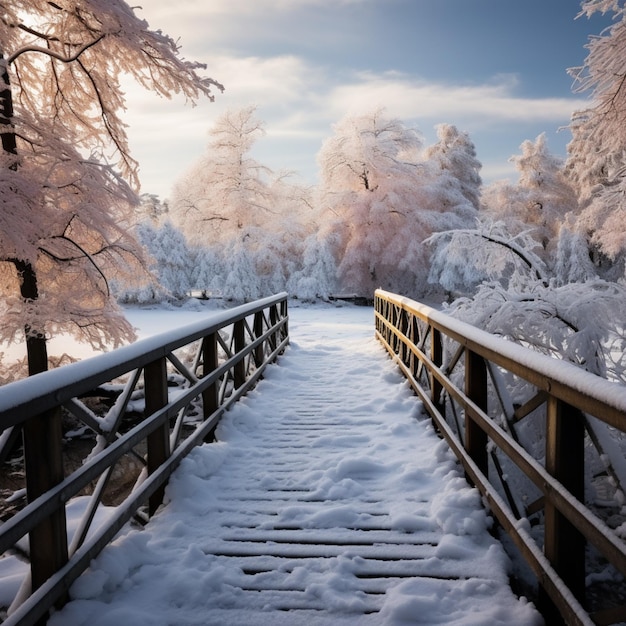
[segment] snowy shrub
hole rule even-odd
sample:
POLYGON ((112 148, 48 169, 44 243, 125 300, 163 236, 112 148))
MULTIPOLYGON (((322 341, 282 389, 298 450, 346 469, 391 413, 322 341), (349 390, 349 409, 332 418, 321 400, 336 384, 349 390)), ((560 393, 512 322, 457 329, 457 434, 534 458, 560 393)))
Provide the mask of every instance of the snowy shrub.
POLYGON ((536 240, 527 232, 522 231, 516 235, 511 235, 503 222, 493 222, 488 219, 478 221, 475 229, 459 229, 435 234, 426 241, 432 248, 429 282, 441 284, 445 289, 451 292, 471 293, 484 281, 491 281, 505 287, 523 288, 529 282, 537 280, 543 283, 547 282, 548 271, 543 261, 536 253, 539 246, 536 240))
POLYGON ((457 299, 446 309, 449 313, 485 330, 554 357, 565 359, 599 376, 626 383, 626 338, 620 313, 626 299, 626 289, 619 285, 597 279, 583 283, 571 283, 561 286, 547 285, 537 282, 526 290, 507 289, 496 283, 483 283, 474 296, 457 299))

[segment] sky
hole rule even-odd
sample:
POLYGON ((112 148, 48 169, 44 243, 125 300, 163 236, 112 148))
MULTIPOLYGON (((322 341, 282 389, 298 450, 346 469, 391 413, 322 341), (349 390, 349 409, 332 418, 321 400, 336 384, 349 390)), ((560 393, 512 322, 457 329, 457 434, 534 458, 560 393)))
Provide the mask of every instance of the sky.
POLYGON ((324 140, 333 134, 332 126, 347 114, 364 113, 380 107, 422 133, 426 146, 436 141, 436 124, 449 123, 468 133, 475 144, 484 182, 516 176, 510 157, 519 153, 520 144, 545 132, 551 152, 564 157, 570 136, 567 128, 572 112, 589 105, 589 95, 573 92, 573 80, 566 69, 580 66, 585 60, 587 39, 611 23, 609 16, 578 17, 581 0, 312 0, 146 0, 136 13, 178 41, 183 58, 208 64, 206 74, 226 86, 223 94, 216 92, 213 104, 206 100, 193 107, 178 96, 169 101, 128 85, 126 120, 133 154, 141 166, 142 192, 169 198, 172 184, 206 151, 209 129, 224 111, 255 105, 257 117, 264 122, 266 134, 255 146, 252 156, 276 172, 294 171, 294 180, 314 185, 318 175, 316 156, 324 140))

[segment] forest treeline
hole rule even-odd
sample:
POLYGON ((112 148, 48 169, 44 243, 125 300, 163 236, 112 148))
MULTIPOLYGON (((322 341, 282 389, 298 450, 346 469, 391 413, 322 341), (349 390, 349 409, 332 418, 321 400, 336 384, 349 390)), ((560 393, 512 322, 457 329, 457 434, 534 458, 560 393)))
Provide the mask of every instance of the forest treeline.
POLYGON ((176 182, 169 202, 145 194, 136 234, 151 256, 155 283, 119 292, 124 300, 146 301, 170 297, 181 298, 193 290, 234 300, 250 300, 282 289, 301 299, 325 298, 341 292, 370 297, 377 286, 418 298, 441 287, 451 294, 469 294, 485 280, 511 280, 511 268, 526 264, 528 273, 562 283, 598 277, 619 279, 623 272, 622 250, 608 249, 607 235, 600 235, 598 220, 582 209, 577 190, 564 162, 549 153, 544 134, 521 145, 521 155, 513 157, 520 177, 517 183, 497 182, 483 188, 476 150, 468 134, 447 123, 437 127, 437 143, 424 147, 419 131, 377 109, 368 114, 348 116, 335 125, 333 135, 323 143, 318 155, 321 182, 315 188, 292 184, 289 174, 273 172, 250 155, 255 141, 263 136, 263 125, 251 107, 225 113, 211 130, 206 153, 176 182))
POLYGON ((513 159, 519 176, 517 182, 501 181, 483 186, 476 149, 468 134, 447 123, 437 126, 437 142, 424 147, 419 131, 377 109, 368 114, 346 116, 334 126, 334 134, 323 143, 318 154, 320 184, 309 188, 293 183, 289 174, 275 173, 251 156, 254 144, 265 132, 253 106, 225 113, 210 130, 207 150, 175 184, 169 202, 144 194, 136 234, 149 256, 150 278, 137 285, 118 284, 118 296, 127 303, 187 298, 192 292, 241 302, 285 290, 297 298, 310 301, 351 294, 370 299, 377 286, 414 298, 446 299, 449 310, 489 330, 570 359, 601 375, 623 379, 624 362, 614 363, 622 334, 619 312, 625 304, 624 274, 626 221, 614 187, 621 183, 617 165, 594 149, 596 175, 590 177, 589 156, 583 158, 581 136, 592 131, 593 111, 577 114, 570 150, 579 149, 564 160, 550 153, 544 135, 524 142, 513 159))

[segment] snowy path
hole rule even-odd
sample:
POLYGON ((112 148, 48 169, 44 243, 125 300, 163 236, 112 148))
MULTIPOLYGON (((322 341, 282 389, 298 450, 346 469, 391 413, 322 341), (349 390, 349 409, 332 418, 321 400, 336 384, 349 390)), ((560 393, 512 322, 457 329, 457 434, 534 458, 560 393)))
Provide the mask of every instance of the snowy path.
POLYGON ((542 623, 531 604, 515 598, 507 585, 507 558, 488 532, 488 520, 476 491, 467 486, 451 454, 420 415, 420 405, 374 338, 372 309, 347 307, 291 310, 292 346, 254 391, 226 415, 218 430, 219 443, 199 447, 187 458, 168 486, 169 503, 143 531, 132 531, 107 548, 72 589, 73 602, 49 621, 50 625, 132 626, 213 626, 420 624, 530 625, 542 623))

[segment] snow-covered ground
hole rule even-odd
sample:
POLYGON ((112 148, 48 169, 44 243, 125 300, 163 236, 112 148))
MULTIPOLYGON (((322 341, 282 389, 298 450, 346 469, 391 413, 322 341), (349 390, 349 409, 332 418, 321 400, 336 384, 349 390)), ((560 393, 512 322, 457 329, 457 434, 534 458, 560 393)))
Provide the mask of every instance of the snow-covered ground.
MULTIPOLYGON (((514 597, 507 583, 508 559, 488 531, 490 523, 476 491, 468 487, 452 455, 434 433, 419 404, 374 337, 372 308, 322 306, 290 308, 291 347, 255 389, 226 415, 217 431, 219 442, 194 449, 173 476, 167 490, 168 503, 144 530, 127 532, 101 554, 71 589, 73 601, 50 619, 50 626, 190 625, 343 624, 384 624, 533 625, 543 623, 532 604, 514 597), (418 577, 382 579, 385 594, 368 595, 368 569, 409 566, 418 577), (218 556, 233 549, 233 541, 256 544, 255 573, 246 568, 243 557, 218 556), (322 557, 306 543, 292 543, 292 532, 305 532, 324 539, 328 553, 322 557), (288 597, 306 611, 273 611, 285 588, 294 589, 288 597), (354 534, 370 537, 369 547, 361 548, 345 540, 354 534), (392 545, 396 539, 406 541, 403 547, 392 545)), ((160 311, 130 310, 128 318, 146 334, 168 329, 173 321, 160 311)))

